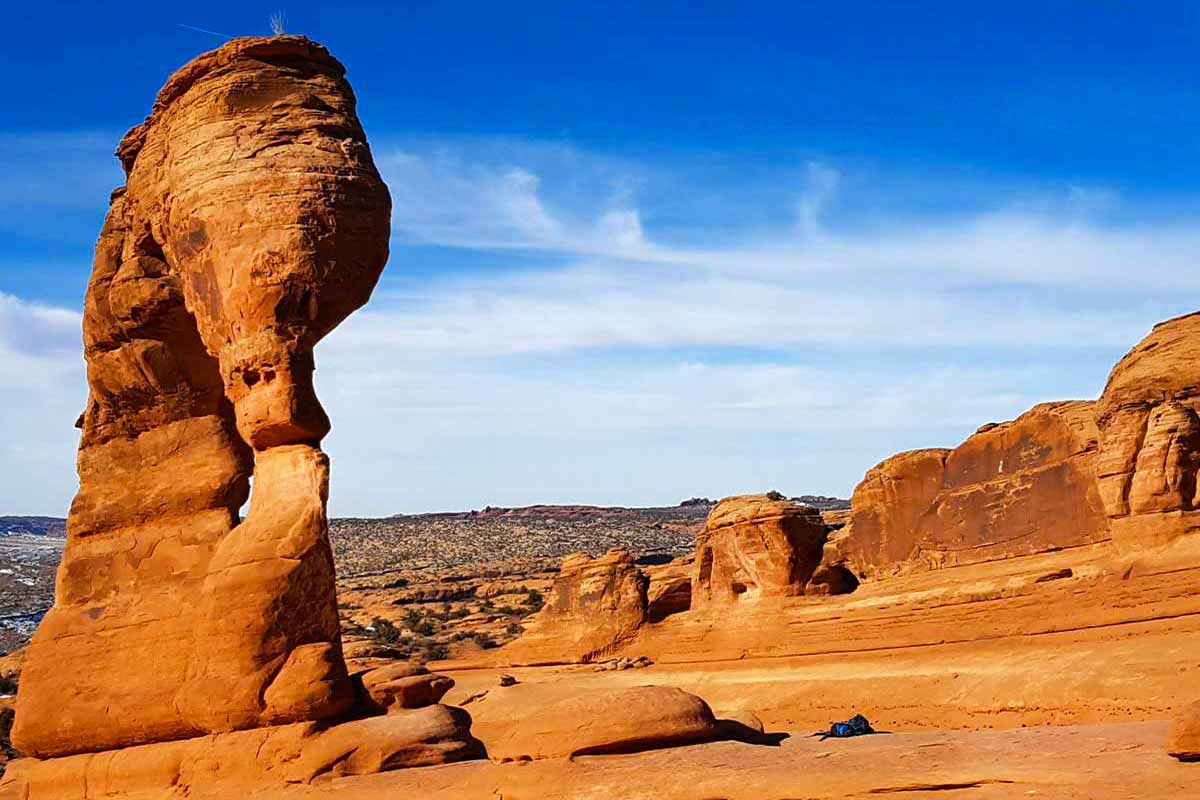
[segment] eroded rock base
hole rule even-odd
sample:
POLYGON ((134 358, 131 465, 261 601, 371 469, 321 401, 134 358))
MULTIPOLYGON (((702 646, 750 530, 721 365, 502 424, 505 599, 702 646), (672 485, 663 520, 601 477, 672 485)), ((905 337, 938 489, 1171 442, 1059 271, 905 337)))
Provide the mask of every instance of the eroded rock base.
POLYGON ((0 784, 0 800, 98 800, 102 798, 157 799, 167 797, 232 797, 319 783, 338 778, 405 768, 445 764, 482 756, 482 746, 470 736, 471 718, 466 711, 441 704, 332 725, 310 722, 250 730, 44 760, 22 759, 12 763, 0 784))

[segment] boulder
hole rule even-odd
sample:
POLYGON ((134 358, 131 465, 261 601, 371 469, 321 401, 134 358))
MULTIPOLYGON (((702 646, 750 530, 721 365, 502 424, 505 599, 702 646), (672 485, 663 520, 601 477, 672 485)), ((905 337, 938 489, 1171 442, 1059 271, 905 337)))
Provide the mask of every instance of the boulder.
POLYGON ((820 561, 827 534, 818 512, 810 507, 785 500, 774 500, 765 495, 748 495, 723 499, 710 512, 704 530, 697 535, 694 569, 691 584, 691 608, 723 607, 768 597, 785 597, 803 594, 820 561))
POLYGON ((1200 762, 1200 700, 1184 708, 1174 721, 1169 737, 1167 750, 1169 755, 1181 761, 1188 762, 1200 762))
POLYGON ((700 698, 674 687, 646 686, 607 690, 598 690, 555 696, 554 689, 530 684, 522 684, 511 688, 494 701, 488 698, 475 705, 475 733, 484 743, 491 759, 502 761, 564 757, 587 754, 620 753, 708 740, 718 737, 718 725, 709 706, 700 698))
POLYGON ((89 398, 80 422, 79 490, 72 505, 54 605, 40 624, 25 658, 13 737, 18 749, 33 756, 57 756, 342 715, 354 699, 343 660, 326 517, 329 461, 317 446, 330 424, 312 389, 313 346, 370 295, 388 255, 390 201, 367 147, 343 66, 322 47, 298 36, 235 39, 189 63, 169 78, 146 121, 126 134, 118 149, 127 185, 113 192, 86 295, 83 326, 89 398), (248 516, 238 520, 253 475, 255 487, 248 516))
POLYGON ((389 713, 396 710, 421 708, 437 703, 455 684, 454 680, 447 676, 430 673, 427 668, 404 662, 393 664, 364 672, 355 676, 357 682, 361 684, 365 698, 363 705, 375 711, 389 713))
POLYGON ((1125 550, 1168 543, 1183 534, 1200 530, 1200 499, 1197 495, 1197 473, 1200 463, 1200 312, 1161 323, 1115 365, 1095 410, 1101 445, 1097 466, 1097 478, 1105 512, 1112 521, 1113 538, 1125 550))

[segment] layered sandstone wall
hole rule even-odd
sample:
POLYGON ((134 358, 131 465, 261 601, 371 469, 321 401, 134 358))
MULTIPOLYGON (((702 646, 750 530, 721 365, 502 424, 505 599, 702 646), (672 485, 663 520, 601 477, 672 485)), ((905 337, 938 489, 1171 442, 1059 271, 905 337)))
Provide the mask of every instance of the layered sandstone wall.
POLYGON ((1167 544, 1183 534, 1200 531, 1200 487, 1196 484, 1200 463, 1200 312, 1161 323, 1114 367, 1096 409, 1101 445, 1096 473, 1105 512, 1111 520, 1114 539, 1127 552, 1143 547, 1167 544))
POLYGON ((1099 434, 1094 419, 1094 403, 1079 401, 1040 404, 1011 422, 986 425, 954 450, 920 450, 893 456, 868 472, 853 494, 851 522, 835 536, 826 560, 841 563, 860 578, 877 579, 908 572, 1003 559, 1103 541, 1110 535, 1095 477, 1099 434))

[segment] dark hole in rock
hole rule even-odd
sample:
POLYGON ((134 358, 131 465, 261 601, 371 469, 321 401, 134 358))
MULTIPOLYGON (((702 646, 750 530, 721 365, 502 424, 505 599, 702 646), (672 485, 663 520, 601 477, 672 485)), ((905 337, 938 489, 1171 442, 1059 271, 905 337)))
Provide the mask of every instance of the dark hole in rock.
POLYGON ((660 622, 669 616, 690 610, 691 606, 692 587, 691 580, 686 577, 673 582, 667 589, 660 594, 648 605, 647 614, 647 620, 652 623, 660 622))

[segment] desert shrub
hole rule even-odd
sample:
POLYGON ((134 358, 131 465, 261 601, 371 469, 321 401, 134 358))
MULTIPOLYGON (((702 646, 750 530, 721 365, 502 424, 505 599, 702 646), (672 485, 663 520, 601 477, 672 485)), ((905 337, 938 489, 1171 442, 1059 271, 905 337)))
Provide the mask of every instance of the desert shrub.
POLYGON ((541 610, 545 604, 545 599, 542 593, 530 587, 527 591, 522 614, 526 615, 535 613, 541 610))
POLYGON ((399 643, 404 637, 400 629, 392 621, 382 618, 377 617, 372 620, 371 627, 374 632, 374 638, 385 643, 399 643))
POLYGON ((766 495, 767 499, 774 501, 782 501, 787 499, 787 497, 781 493, 772 489, 771 491, 767 492, 766 495))
POLYGON ((518 611, 510 605, 505 605, 497 608, 496 612, 508 616, 514 616, 518 614, 518 611))
POLYGON ((438 642, 430 642, 423 651, 424 656, 426 660, 443 660, 449 658, 450 655, 448 645, 438 642))
POLYGON ((16 693, 18 686, 17 680, 13 677, 5 675, 6 676, 0 676, 0 695, 7 695, 16 693))
POLYGON ((523 633, 525 629, 520 623, 512 622, 505 629, 507 634, 511 636, 518 636, 523 633))
POLYGON ((478 632, 473 635, 475 641, 478 646, 484 649, 491 649, 499 646, 497 642, 488 634, 484 632, 478 632))
MULTIPOLYGON (((0 754, 10 759, 16 758, 18 754, 12 746, 10 738, 15 714, 14 710, 10 708, 0 708, 0 754)), ((5 764, 0 762, 0 777, 2 777, 5 770, 5 764)))
POLYGON ((479 609, 481 611, 493 611, 495 607, 493 602, 490 598, 486 598, 480 602, 479 609))

